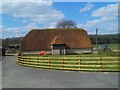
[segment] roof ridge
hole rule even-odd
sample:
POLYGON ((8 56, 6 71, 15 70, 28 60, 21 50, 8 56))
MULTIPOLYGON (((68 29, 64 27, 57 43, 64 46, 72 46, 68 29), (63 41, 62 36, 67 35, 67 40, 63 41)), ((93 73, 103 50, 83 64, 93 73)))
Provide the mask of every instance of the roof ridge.
POLYGON ((85 30, 82 28, 34 28, 32 29, 31 30, 31 31, 38 30, 74 30, 72 29, 77 30, 85 30))

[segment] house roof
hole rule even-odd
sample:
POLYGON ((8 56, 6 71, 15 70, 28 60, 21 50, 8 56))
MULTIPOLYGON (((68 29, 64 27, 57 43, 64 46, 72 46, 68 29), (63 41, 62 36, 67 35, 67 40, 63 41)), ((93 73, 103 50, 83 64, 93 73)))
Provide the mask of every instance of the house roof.
POLYGON ((34 29, 29 32, 21 41, 21 49, 22 51, 31 50, 46 50, 50 49, 50 44, 67 44, 65 45, 69 48, 92 48, 91 40, 90 40, 88 35, 86 31, 83 29, 78 28, 72 29, 74 28, 62 29, 64 28, 60 29, 62 28, 58 29, 34 29))
POLYGON ((65 44, 65 42, 61 39, 63 38, 61 38, 57 36, 56 35, 50 43, 51 44, 65 44))

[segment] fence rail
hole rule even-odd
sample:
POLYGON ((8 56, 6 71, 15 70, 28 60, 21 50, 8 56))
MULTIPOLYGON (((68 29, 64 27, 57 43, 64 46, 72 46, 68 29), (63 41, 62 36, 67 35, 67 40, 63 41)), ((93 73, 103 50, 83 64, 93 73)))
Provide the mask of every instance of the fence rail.
POLYGON ((42 57, 34 57, 22 56, 18 56, 17 62, 19 65, 31 67, 42 68, 53 69, 68 70, 84 71, 96 71, 100 72, 105 71, 114 71, 118 72, 120 71, 118 67, 119 66, 118 63, 119 65, 118 61, 118 57, 96 57, 92 58, 90 57, 82 58, 84 57, 72 58, 58 58, 42 57))

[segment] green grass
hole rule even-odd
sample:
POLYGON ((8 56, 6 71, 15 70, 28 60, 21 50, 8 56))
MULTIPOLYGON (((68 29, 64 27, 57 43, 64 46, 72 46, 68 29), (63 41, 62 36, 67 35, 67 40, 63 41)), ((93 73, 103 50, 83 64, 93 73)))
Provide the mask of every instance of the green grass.
POLYGON ((119 49, 120 45, 120 44, 109 44, 109 45, 112 49, 116 49, 119 50, 120 48, 119 49))
POLYGON ((73 57, 77 58, 84 57, 104 57, 115 56, 115 57, 119 55, 119 53, 107 52, 103 51, 99 51, 99 54, 85 54, 71 55, 53 55, 41 56, 37 54, 35 55, 36 54, 32 55, 28 55, 26 56, 32 57, 37 56, 38 57, 51 58, 64 58, 68 57, 73 58, 73 57))
MULTIPOLYGON (((107 45, 113 49, 119 50, 120 48, 119 49, 120 45, 120 44, 105 44, 107 45)), ((96 44, 93 44, 93 48, 96 48, 96 44)), ((101 45, 103 44, 98 44, 98 46, 101 45)))

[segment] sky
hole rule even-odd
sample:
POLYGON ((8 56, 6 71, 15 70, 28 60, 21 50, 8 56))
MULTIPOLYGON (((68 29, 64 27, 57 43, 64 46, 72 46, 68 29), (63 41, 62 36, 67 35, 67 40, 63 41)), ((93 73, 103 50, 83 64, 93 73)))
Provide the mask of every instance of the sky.
POLYGON ((97 27, 99 31, 99 34, 113 34, 118 33, 118 3, 116 2, 54 2, 46 0, 34 0, 31 2, 19 2, 19 0, 16 2, 3 1, 0 5, 0 7, 2 7, 0 11, 0 16, 2 16, 2 21, 0 24, 0 33, 2 34, 0 38, 22 37, 23 37, 32 29, 37 28, 41 29, 46 28, 55 28, 55 27, 57 23, 58 22, 62 20, 72 20, 76 22, 78 28, 82 28, 86 30, 88 33, 89 34, 95 34, 95 31, 97 27))

